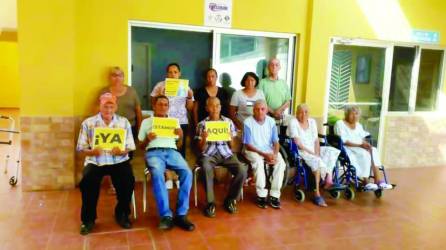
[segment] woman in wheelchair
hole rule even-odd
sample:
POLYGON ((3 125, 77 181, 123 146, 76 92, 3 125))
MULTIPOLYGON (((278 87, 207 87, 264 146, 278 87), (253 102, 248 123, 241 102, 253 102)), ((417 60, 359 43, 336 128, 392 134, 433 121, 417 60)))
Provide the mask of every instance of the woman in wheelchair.
POLYGON ((333 185, 332 172, 340 152, 338 149, 328 146, 320 146, 316 121, 309 117, 309 112, 307 104, 301 104, 297 107, 296 116, 297 119, 294 118, 290 120, 287 131, 287 135, 291 138, 298 147, 299 155, 312 171, 315 178, 314 203, 319 206, 326 207, 327 205, 320 193, 319 185, 321 179, 325 180, 324 189, 330 189, 333 185))
POLYGON ((362 125, 359 122, 361 111, 358 106, 346 106, 344 116, 345 116, 344 120, 338 120, 336 123, 334 128, 335 134, 339 136, 345 146, 345 149, 351 164, 355 167, 356 172, 356 176, 362 180, 364 185, 364 189, 373 191, 379 189, 393 189, 392 185, 385 182, 380 173, 379 169, 382 165, 376 148, 371 145, 365 138, 371 134, 364 130, 362 125), (369 181, 371 171, 372 169, 375 183, 369 182, 369 181))

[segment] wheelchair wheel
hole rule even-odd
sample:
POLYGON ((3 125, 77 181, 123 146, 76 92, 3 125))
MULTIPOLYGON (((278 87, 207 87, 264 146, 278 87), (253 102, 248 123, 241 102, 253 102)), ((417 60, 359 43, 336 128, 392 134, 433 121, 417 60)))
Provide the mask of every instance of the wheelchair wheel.
POLYGON ((378 189, 374 191, 376 198, 378 198, 378 199, 382 197, 383 191, 382 189, 378 189))
POLYGON ((353 200, 355 197, 355 192, 353 188, 351 187, 349 187, 345 189, 344 193, 344 197, 348 200, 353 200))
POLYGON ((329 192, 332 198, 336 199, 336 200, 340 198, 341 194, 341 192, 339 191, 331 191, 329 192))
POLYGON ((15 186, 17 183, 17 179, 13 176, 9 179, 9 183, 11 186, 15 186))
POLYGON ((300 202, 300 203, 304 202, 305 198, 305 194, 303 190, 302 191, 299 187, 295 187, 295 196, 296 200, 300 202))
POLYGON ((281 189, 285 188, 287 185, 289 180, 288 173, 290 168, 290 164, 287 152, 285 148, 281 145, 280 144, 279 152, 281 155, 285 163, 284 177, 283 180, 282 184, 281 189))

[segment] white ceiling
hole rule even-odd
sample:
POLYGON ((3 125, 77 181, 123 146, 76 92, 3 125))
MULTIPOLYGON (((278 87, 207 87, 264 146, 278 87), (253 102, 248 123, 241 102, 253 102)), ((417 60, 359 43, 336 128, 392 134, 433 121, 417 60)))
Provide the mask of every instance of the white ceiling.
POLYGON ((12 30, 16 31, 17 29, 17 0, 0 0, 0 30, 12 30))

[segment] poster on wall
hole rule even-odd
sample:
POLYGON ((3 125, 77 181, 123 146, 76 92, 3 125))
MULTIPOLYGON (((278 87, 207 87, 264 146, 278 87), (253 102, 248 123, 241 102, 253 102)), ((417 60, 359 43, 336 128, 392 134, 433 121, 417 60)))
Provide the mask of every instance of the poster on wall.
POLYGON ((231 28, 232 22, 232 0, 205 0, 204 17, 204 26, 220 27, 227 28, 231 28))

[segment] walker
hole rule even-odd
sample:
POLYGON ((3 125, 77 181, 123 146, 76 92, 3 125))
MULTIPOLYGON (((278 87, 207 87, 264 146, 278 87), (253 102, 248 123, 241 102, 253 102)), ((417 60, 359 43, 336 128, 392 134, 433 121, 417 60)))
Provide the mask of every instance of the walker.
MULTIPOLYGON (((0 132, 9 134, 7 141, 1 141, 0 139, 0 145, 6 145, 10 147, 6 155, 5 160, 4 174, 8 174, 8 166, 12 149, 13 135, 15 134, 19 134, 19 131, 16 131, 14 125, 15 127, 15 122, 13 118, 12 117, 0 115, 0 119, 4 119, 9 121, 9 127, 5 128, 0 128, 0 132)), ((20 159, 20 152, 19 150, 19 155, 17 160, 16 163, 16 168, 15 175, 14 175, 9 179, 9 183, 11 186, 15 186, 17 184, 18 180, 19 169, 20 159)))

